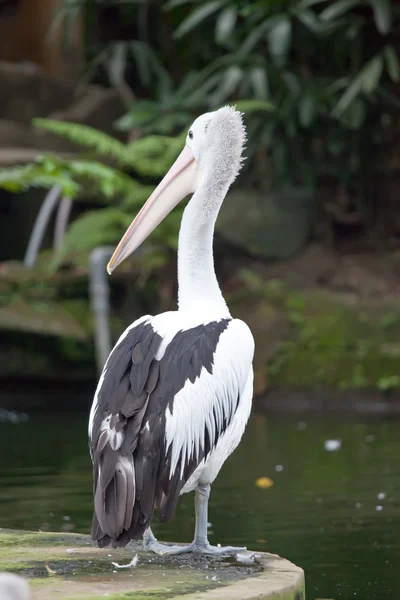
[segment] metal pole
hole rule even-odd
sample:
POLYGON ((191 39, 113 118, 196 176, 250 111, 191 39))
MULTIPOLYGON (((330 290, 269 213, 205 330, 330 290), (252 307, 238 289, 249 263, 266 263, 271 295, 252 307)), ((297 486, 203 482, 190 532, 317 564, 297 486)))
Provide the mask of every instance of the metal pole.
POLYGON ((53 250, 56 252, 61 249, 64 240, 65 234, 67 227, 72 206, 72 200, 67 197, 63 197, 60 203, 57 211, 54 231, 53 246, 53 250))
POLYGON ((109 295, 110 293, 108 279, 106 271, 106 265, 112 255, 114 248, 107 246, 99 246, 91 252, 89 260, 89 285, 90 303, 94 317, 95 329, 95 339, 96 361, 97 369, 100 374, 111 351, 112 347, 111 335, 109 323, 109 295))
POLYGON ((37 257, 45 232, 48 222, 55 207, 58 201, 61 191, 58 186, 53 186, 49 191, 45 198, 45 199, 40 208, 27 246, 23 263, 25 268, 31 268, 36 264, 37 257))

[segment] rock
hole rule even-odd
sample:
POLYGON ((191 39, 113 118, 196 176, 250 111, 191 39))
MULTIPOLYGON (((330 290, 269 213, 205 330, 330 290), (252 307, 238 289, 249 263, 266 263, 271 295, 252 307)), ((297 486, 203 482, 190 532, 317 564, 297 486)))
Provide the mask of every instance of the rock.
POLYGON ((48 116, 57 107, 59 111, 67 108, 77 99, 76 83, 49 76, 33 65, 16 64, 0 61, 0 113, 4 119, 30 125, 33 118, 48 116))
POLYGON ((311 191, 303 189, 286 188, 277 193, 269 192, 261 193, 250 190, 236 190, 229 193, 220 214, 216 227, 217 231, 230 242, 246 250, 251 254, 270 259, 285 259, 293 255, 301 249, 307 240, 310 233, 314 215, 314 199, 311 191))
POLYGON ((34 146, 36 142, 36 136, 34 131, 26 124, 11 120, 0 119, 0 139, 4 141, 8 147, 27 147, 34 146))
MULTIPOLYGON (((32 126, 32 119, 41 117, 81 123, 118 137, 113 125, 116 120, 123 115, 125 108, 121 99, 115 90, 105 89, 97 85, 77 86, 74 81, 52 77, 34 66, 0 62, 0 116, 0 166, 7 166, 29 162, 35 159, 39 152, 71 153, 80 150, 77 146, 60 137, 39 129, 32 126)), ((120 133, 119 138, 123 139, 124 135, 120 133)))
POLYGON ((82 16, 78 12, 70 19, 63 14, 64 4, 63 0, 0 0, 0 59, 20 63, 42 69, 46 72, 58 77, 67 77, 76 79, 84 64, 83 59, 83 31, 82 16))
POLYGON ((79 98, 65 110, 55 112, 49 115, 49 118, 64 121, 82 123, 108 133, 114 136, 123 139, 127 137, 115 130, 112 124, 124 113, 125 108, 120 97, 116 91, 112 89, 105 89, 98 86, 92 85, 87 87, 85 94, 79 98))
POLYGON ((76 150, 76 146, 59 137, 47 133, 24 123, 20 123, 12 120, 0 119, 0 141, 1 145, 0 154, 0 164, 4 166, 23 163, 33 161, 40 152, 56 152, 63 155, 67 152, 71 153, 76 150))
POLYGON ((150 597, 176 599, 182 597, 188 600, 279 600, 304 600, 304 573, 302 569, 276 555, 264 553, 246 553, 255 560, 241 562, 233 558, 218 559, 192 555, 165 557, 143 552, 140 543, 132 543, 128 548, 115 550, 111 548, 100 549, 92 545, 89 536, 63 533, 32 533, 0 529, 0 570, 20 573, 27 577, 31 588, 32 600, 50 600, 57 597, 67 600, 74 598, 96 600, 108 596, 113 600, 129 593, 139 600, 150 597), (128 564, 134 554, 138 554, 138 561, 135 567, 117 570, 113 563, 128 564))
POLYGON ((22 577, 9 573, 0 573, 0 596, 1 600, 29 600, 31 597, 28 584, 22 577))
POLYGON ((302 292, 282 286, 273 299, 271 293, 270 300, 283 314, 290 326, 288 333, 276 353, 269 362, 267 369, 269 384, 275 387, 304 389, 323 388, 344 390, 351 389, 380 389, 384 394, 400 389, 400 378, 398 374, 398 362, 400 354, 400 312, 397 300, 374 303, 370 300, 355 300, 350 297, 327 291, 309 289, 302 292))
POLYGON ((357 297, 363 297, 367 299, 387 297, 391 295, 395 298, 398 294, 398 282, 396 276, 396 263, 399 264, 398 256, 395 260, 391 255, 383 256, 367 256, 363 255, 353 256, 341 256, 337 261, 336 267, 325 273, 324 284, 329 286, 333 291, 341 293, 351 294, 357 297))
POLYGON ((250 328, 253 334, 255 342, 255 354, 253 363, 254 371, 254 391, 255 395, 263 395, 267 388, 267 373, 266 364, 273 356, 279 345, 288 333, 288 323, 283 314, 273 304, 262 298, 258 299, 253 298, 249 307, 249 294, 241 299, 232 299, 232 313, 235 318, 240 318, 245 321, 250 328))
POLYGON ((82 326, 69 310, 64 307, 60 302, 47 299, 28 302, 21 298, 12 298, 5 306, 0 306, 0 331, 12 330, 60 337, 71 338, 82 341, 87 341, 89 337, 88 332, 82 326))

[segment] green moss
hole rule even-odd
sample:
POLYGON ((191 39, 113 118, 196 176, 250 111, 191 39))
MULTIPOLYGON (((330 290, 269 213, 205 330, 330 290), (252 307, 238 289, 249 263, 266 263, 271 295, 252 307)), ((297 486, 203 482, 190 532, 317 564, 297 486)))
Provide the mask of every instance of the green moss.
MULTIPOLYGON (((45 585, 47 592, 45 598, 51 597, 53 585, 58 590, 65 590, 67 597, 72 583, 74 597, 81 595, 86 600, 88 590, 93 600, 104 596, 103 591, 96 596, 97 584, 108 580, 112 586, 113 571, 112 560, 121 561, 120 553, 111 557, 109 552, 101 552, 92 545, 88 536, 72 534, 10 531, 0 529, 0 571, 17 573, 29 578, 31 587, 42 589, 45 585), (75 552, 67 553, 68 548, 76 548, 75 552)), ((141 567, 135 578, 135 587, 138 583, 138 578, 145 588, 138 591, 132 591, 132 572, 126 571, 118 572, 117 581, 127 587, 118 593, 111 589, 111 598, 134 598, 138 600, 148 598, 171 598, 179 594, 185 594, 220 586, 221 584, 204 578, 204 573, 194 568, 176 575, 177 568, 181 570, 181 565, 173 561, 157 563, 141 559, 141 567), (147 590, 152 574, 162 563, 164 589, 159 588, 147 590)), ((125 557, 131 556, 128 550, 125 557)))
MULTIPOLYGON (((15 532, 0 530, 0 539, 3 544, 0 569, 19 573, 28 578, 35 595, 40 594, 41 600, 51 600, 55 597, 88 600, 99 600, 106 595, 110 600, 125 599, 145 600, 168 599, 182 597, 195 599, 201 593, 236 582, 244 586, 246 577, 250 577, 255 593, 254 597, 259 597, 264 586, 263 577, 274 578, 277 590, 274 597, 289 600, 293 597, 281 595, 289 588, 284 582, 299 581, 297 570, 292 573, 293 565, 273 555, 266 555, 255 568, 241 567, 232 559, 218 560, 208 559, 208 570, 204 571, 204 558, 190 555, 179 557, 150 557, 138 550, 139 566, 135 569, 118 571, 112 566, 112 561, 124 562, 131 557, 132 548, 121 550, 92 548, 87 535, 15 532), (75 547, 74 552, 69 552, 71 546, 75 547), (286 573, 282 582, 282 572, 286 573), (260 576, 251 578, 256 573, 260 576)), ((229 587, 224 595, 229 596, 229 587)))
POLYGON ((313 386, 317 384, 342 389, 377 388, 384 393, 400 387, 398 368, 400 353, 400 304, 394 303, 379 307, 360 302, 355 305, 338 296, 329 296, 318 291, 308 291, 304 294, 276 288, 270 295, 267 288, 266 296, 284 311, 286 318, 290 325, 287 337, 280 343, 277 351, 268 363, 268 377, 271 385, 282 386, 313 386))
MULTIPOLYGON (((176 592, 168 592, 164 590, 152 590, 145 592, 133 592, 119 593, 107 596, 107 600, 114 600, 129 599, 131 598, 135 600, 149 600, 156 598, 166 600, 176 597, 176 592)), ((99 600, 103 596, 97 595, 96 596, 84 597, 77 598, 76 600, 99 600)))
POLYGON ((65 559, 56 558, 48 561, 48 566, 60 576, 65 577, 72 575, 80 577, 80 576, 104 574, 109 574, 111 567, 110 559, 103 557, 91 557, 89 560, 88 557, 76 557, 72 556, 71 558, 65 559))
POLYGON ((0 530, 0 550, 4 548, 27 547, 36 546, 34 547, 43 546, 63 546, 67 544, 70 546, 80 546, 85 545, 91 548, 92 544, 88 540, 87 536, 83 535, 57 533, 25 532, 0 530))
POLYGON ((54 582, 54 578, 47 575, 46 577, 40 577, 30 578, 29 580, 29 584, 30 588, 34 589, 37 588, 41 589, 44 587, 50 587, 54 582))
POLYGON ((89 559, 85 557, 62 559, 56 557, 50 550, 45 555, 33 560, 20 560, 19 553, 11 557, 10 561, 4 560, 0 561, 0 572, 10 572, 21 573, 33 579, 47 577, 48 573, 46 565, 56 573, 58 577, 94 575, 110 573, 110 561, 106 559, 96 558, 89 559))
MULTIPOLYGON (((158 599, 167 600, 171 598, 175 598, 179 595, 183 595, 195 593, 198 591, 203 591, 216 588, 221 586, 216 585, 210 586, 212 585, 206 586, 204 584, 200 585, 190 586, 185 587, 181 586, 176 587, 172 590, 165 589, 156 589, 137 592, 138 591, 124 592, 107 596, 107 600, 119 600, 124 599, 145 600, 158 599)), ((97 595, 95 596, 78 598, 77 600, 100 600, 100 598, 104 596, 97 595)))
POLYGON ((23 572, 24 574, 28 572, 31 568, 32 567, 31 563, 27 562, 23 562, 19 561, 15 563, 3 561, 0 561, 0 572, 9 572, 16 573, 23 572))

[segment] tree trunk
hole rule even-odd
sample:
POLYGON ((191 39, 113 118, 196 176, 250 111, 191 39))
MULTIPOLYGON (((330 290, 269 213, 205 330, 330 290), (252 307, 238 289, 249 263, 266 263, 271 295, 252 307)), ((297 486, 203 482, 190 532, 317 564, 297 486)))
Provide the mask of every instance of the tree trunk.
POLYGON ((72 29, 69 41, 69 46, 65 51, 62 47, 62 35, 63 27, 61 22, 51 31, 51 25, 56 14, 63 4, 63 0, 14 0, 14 10, 0 10, 0 60, 15 62, 30 62, 37 65, 48 74, 59 77, 72 77, 77 75, 81 66, 82 51, 81 42, 81 19, 77 18, 72 29))

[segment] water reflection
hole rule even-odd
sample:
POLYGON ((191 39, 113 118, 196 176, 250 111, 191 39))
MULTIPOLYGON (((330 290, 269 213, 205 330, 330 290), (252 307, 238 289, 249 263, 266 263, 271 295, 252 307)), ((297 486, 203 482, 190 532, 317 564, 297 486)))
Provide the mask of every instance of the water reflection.
MULTIPOLYGON (((400 422, 367 422, 322 418, 304 421, 286 416, 270 416, 254 413, 242 444, 226 464, 213 488, 210 505, 211 541, 242 545, 281 554, 302 566, 307 572, 307 598, 361 598, 365 600, 394 600, 400 588, 400 486, 400 422), (262 477, 270 478, 275 484, 264 489, 255 484, 262 477), (341 440, 337 448, 327 448, 327 440, 341 440)), ((90 526, 92 506, 92 485, 86 435, 87 413, 31 415, 28 422, 0 423, 0 527, 88 532, 90 526)), ((172 523, 154 527, 161 539, 187 542, 193 535, 194 520, 191 495, 181 499, 175 519, 172 523)))

